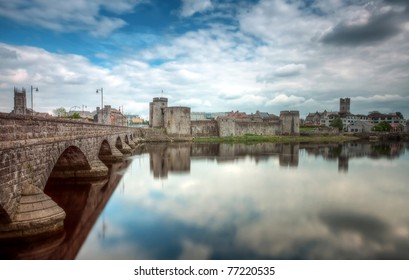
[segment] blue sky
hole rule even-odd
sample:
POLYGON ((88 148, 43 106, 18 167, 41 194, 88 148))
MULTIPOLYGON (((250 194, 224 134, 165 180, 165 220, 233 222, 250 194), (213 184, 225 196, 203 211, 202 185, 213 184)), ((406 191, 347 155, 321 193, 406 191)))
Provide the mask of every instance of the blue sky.
POLYGON ((39 87, 40 91, 34 93, 34 110, 48 113, 59 107, 69 108, 86 106, 89 111, 100 105, 100 96, 94 92, 98 88, 104 87, 104 103, 117 108, 123 106, 125 112, 148 117, 148 105, 154 96, 168 96, 170 106, 188 106, 197 112, 213 112, 237 110, 253 113, 257 110, 278 114, 280 110, 299 110, 303 118, 309 111, 338 110, 340 97, 350 97, 352 113, 365 113, 376 110, 386 113, 400 111, 409 119, 409 3, 405 0, 348 1, 344 0, 261 0, 257 1, 209 0, 198 1, 190 0, 98 0, 94 1, 80 0, 62 1, 40 0, 0 0, 0 112, 10 112, 13 107, 13 87, 39 87))

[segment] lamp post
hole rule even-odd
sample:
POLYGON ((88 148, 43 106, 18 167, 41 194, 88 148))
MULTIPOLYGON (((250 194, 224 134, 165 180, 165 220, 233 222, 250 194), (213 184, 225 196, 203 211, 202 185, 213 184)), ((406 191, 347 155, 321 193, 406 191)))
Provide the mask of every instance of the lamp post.
POLYGON ((39 91, 38 87, 33 87, 31 84, 31 105, 32 115, 34 115, 33 106, 33 91, 34 89, 37 93, 39 91))
POLYGON ((84 106, 86 110, 87 108, 87 106, 83 104, 82 107, 82 115, 84 118, 84 106))
POLYGON ((101 93, 101 111, 103 108, 103 89, 101 86, 101 88, 96 90, 96 93, 101 93))

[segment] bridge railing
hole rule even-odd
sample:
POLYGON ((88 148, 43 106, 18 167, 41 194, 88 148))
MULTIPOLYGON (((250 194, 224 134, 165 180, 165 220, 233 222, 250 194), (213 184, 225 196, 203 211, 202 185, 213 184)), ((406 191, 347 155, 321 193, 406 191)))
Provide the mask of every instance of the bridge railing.
POLYGON ((91 135, 102 134, 113 134, 136 130, 137 129, 123 126, 118 126, 99 124, 90 122, 86 122, 78 120, 73 120, 55 117, 42 117, 8 114, 0 113, 0 141, 13 141, 34 139, 43 138, 50 138, 76 136, 82 136, 86 137, 91 135))

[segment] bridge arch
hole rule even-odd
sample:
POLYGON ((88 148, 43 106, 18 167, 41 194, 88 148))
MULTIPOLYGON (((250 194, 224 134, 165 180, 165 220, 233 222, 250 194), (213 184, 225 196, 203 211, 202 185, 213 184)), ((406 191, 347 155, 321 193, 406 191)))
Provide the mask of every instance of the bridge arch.
MULTIPOLYGON (((65 178, 74 177, 80 179, 101 179, 108 176, 109 170, 100 159, 99 154, 102 145, 103 154, 108 153, 109 149, 112 154, 111 161, 121 161, 125 154, 131 153, 134 137, 143 135, 144 131, 139 128, 122 127, 80 122, 57 118, 44 118, 33 116, 19 116, 0 113, 0 123, 10 128, 3 131, 0 143, 0 163, 3 168, 0 178, 0 235, 1 227, 18 221, 17 214, 22 203, 22 197, 43 193, 50 175, 54 178, 58 173, 63 174, 65 178), (125 134, 128 138, 129 146, 125 141, 125 134), (117 145, 123 149, 118 149, 117 145)), ((33 231, 29 229, 27 234, 33 231)))
MULTIPOLYGON (((51 179, 62 178, 70 178, 77 177, 79 171, 86 170, 91 170, 90 162, 85 153, 77 146, 73 145, 70 145, 61 152, 58 149, 59 157, 55 156, 56 160, 51 162, 50 163, 47 169, 47 178, 53 178, 51 179)), ((43 187, 46 185, 44 183, 43 187)))
MULTIPOLYGON (((118 139, 114 140, 116 138, 108 140, 109 139, 103 139, 100 144, 99 147, 100 147, 97 156, 100 160, 109 166, 110 165, 114 162, 117 162, 122 160, 123 159, 123 155, 121 151, 117 148, 117 144, 118 139)), ((121 145, 118 144, 120 147, 121 145)))
POLYGON ((115 143, 115 147, 120 150, 124 149, 123 148, 122 141, 120 137, 121 136, 118 136, 115 143))
POLYGON ((111 146, 110 145, 107 139, 105 139, 101 142, 98 154, 99 160, 100 158, 103 162, 107 156, 111 156, 112 154, 111 146))

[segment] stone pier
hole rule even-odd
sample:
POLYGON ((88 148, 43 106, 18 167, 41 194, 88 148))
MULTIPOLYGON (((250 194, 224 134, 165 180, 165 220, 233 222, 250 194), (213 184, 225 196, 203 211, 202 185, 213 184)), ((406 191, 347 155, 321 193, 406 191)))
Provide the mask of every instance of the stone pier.
POLYGON ((123 160, 125 154, 130 154, 132 150, 133 139, 139 139, 143 134, 140 128, 106 125, 56 118, 47 118, 7 114, 0 113, 0 238, 20 237, 39 234, 44 232, 55 231, 62 227, 65 216, 64 211, 49 197, 43 193, 46 184, 49 179, 57 179, 92 180, 106 178, 109 170, 105 163, 109 164, 123 160))

